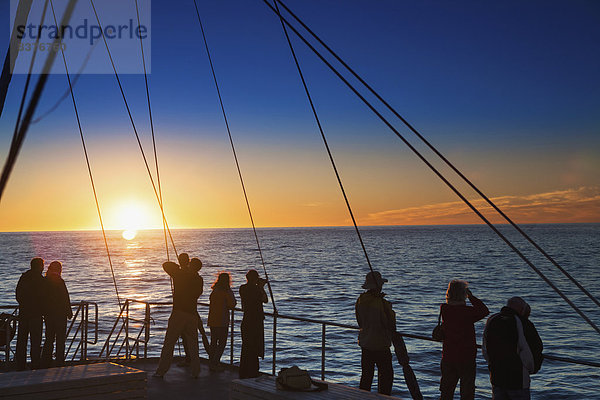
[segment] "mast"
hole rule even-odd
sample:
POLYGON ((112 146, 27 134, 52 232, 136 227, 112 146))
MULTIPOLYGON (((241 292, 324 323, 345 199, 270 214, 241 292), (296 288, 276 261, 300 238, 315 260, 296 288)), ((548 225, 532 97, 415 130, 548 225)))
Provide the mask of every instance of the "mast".
POLYGON ((0 117, 2 113, 9 86, 12 76, 12 72, 19 53, 18 50, 11 58, 11 50, 15 50, 19 48, 21 42, 21 38, 18 34, 17 29, 18 26, 25 26, 26 24, 33 0, 20 0, 17 9, 12 31, 9 47, 6 53, 5 59, 0 79, 0 117))

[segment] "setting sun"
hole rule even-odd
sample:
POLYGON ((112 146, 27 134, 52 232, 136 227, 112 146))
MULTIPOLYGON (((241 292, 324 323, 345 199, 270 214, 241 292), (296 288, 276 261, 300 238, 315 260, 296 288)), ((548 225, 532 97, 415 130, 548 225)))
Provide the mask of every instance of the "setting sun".
POLYGON ((135 238, 137 234, 137 231, 133 230, 126 230, 122 232, 122 237, 126 240, 131 240, 135 238))

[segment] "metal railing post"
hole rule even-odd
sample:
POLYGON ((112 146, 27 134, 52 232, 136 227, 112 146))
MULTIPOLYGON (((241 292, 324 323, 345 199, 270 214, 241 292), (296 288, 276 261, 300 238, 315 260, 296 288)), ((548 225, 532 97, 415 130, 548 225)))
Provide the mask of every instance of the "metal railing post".
POLYGON ((145 331, 144 350, 144 357, 146 360, 147 356, 147 348, 150 337, 150 307, 149 303, 146 303, 145 309, 145 313, 146 313, 144 322, 145 326, 145 331))
POLYGON ((127 298, 126 303, 126 309, 125 330, 125 349, 126 351, 125 358, 128 359, 130 358, 129 351, 129 301, 127 298))
POLYGON ((85 318, 85 304, 82 300, 80 304, 81 312, 80 330, 81 338, 81 342, 80 349, 81 347, 80 356, 80 361, 83 361, 85 358, 84 351, 85 333, 85 322, 84 324, 85 318))
POLYGON ((272 375, 275 376, 276 374, 276 347, 277 349, 276 342, 277 322, 277 314, 276 310, 273 314, 273 341, 272 348, 273 346, 272 365, 272 375))
POLYGON ((87 353, 88 333, 88 329, 89 309, 89 305, 86 301, 84 304, 84 308, 83 312, 84 316, 85 314, 83 331, 84 333, 84 340, 82 344, 82 348, 83 360, 87 360, 87 353))
POLYGON ((325 345, 326 325, 324 322, 322 325, 322 343, 321 348, 322 352, 321 357, 321 380, 325 380, 325 345))
POLYGON ((231 322, 230 341, 230 365, 233 365, 234 351, 234 322, 235 324, 234 314, 235 310, 231 310, 231 322))

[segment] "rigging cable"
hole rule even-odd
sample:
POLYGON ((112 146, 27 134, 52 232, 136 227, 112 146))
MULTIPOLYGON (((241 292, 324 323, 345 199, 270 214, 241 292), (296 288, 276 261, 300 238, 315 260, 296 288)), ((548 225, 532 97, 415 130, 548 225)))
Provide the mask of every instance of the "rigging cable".
MULTIPOLYGON (((151 105, 148 81, 146 67, 143 43, 142 34, 139 35, 142 62, 143 66, 145 85, 147 102, 151 133, 155 166, 159 198, 160 204, 164 207, 162 194, 161 183, 155 136, 151 105)), ((167 259, 169 262, 169 249, 165 222, 163 219, 163 227, 164 237, 167 259)), ((138 24, 138 34, 141 26, 139 13, 138 2, 139 1, 135 0, 136 12, 138 24)), ((172 279, 171 284, 172 286, 172 279)))
POLYGON ((118 74, 105 36, 104 31, 99 19, 93 0, 90 0, 91 5, 98 24, 105 47, 114 72, 115 77, 121 93, 134 133, 150 180, 152 185, 153 190, 161 211, 163 222, 166 227, 168 234, 176 256, 178 258, 178 254, 171 231, 167 222, 162 203, 147 160, 137 129, 134 122, 130 108, 128 103, 118 74))
MULTIPOLYGON (((37 35, 36 40, 34 44, 34 49, 30 63, 27 76, 25 83, 23 94, 19 107, 11 144, 11 147, 8 154, 12 154, 16 150, 19 140, 19 127, 21 120, 25 102, 28 90, 31 80, 33 68, 37 55, 41 35, 37 35)), ((44 1, 44 5, 39 26, 42 26, 44 22, 48 4, 48 0, 44 1)))
MULTIPOLYGON (((38 123, 56 110, 61 105, 63 101, 69 97, 69 88, 66 89, 62 96, 58 98, 54 105, 52 106, 39 116, 32 120, 32 124, 38 123)), ((72 85, 74 89, 88 64, 92 54, 99 41, 96 41, 87 53, 85 58, 77 72, 72 81, 72 85)))
POLYGON ((277 15, 282 19, 285 23, 321 60, 381 121, 398 136, 421 161, 425 163, 434 174, 440 179, 487 225, 531 268, 535 272, 574 310, 597 332, 600 333, 600 328, 593 322, 551 281, 518 249, 501 232, 450 182, 442 175, 440 171, 427 160, 395 127, 345 78, 326 60, 324 56, 285 19, 276 9, 271 6, 267 0, 262 1, 277 15))
POLYGON ((212 75, 218 96, 222 113, 228 134, 237 170, 244 196, 252 227, 262 265, 265 275, 274 312, 277 313, 277 309, 275 303, 271 286, 268 276, 265 264, 256 229, 243 178, 239 164, 238 159, 229 125, 224 106, 212 60, 202 22, 197 5, 196 0, 193 0, 204 43, 212 73, 212 75))
MULTIPOLYGON (((102 232, 105 246, 110 267, 114 286, 120 309, 121 307, 121 303, 116 280, 113 266, 103 222, 98 199, 92 172, 82 128, 74 95, 73 88, 63 48, 60 46, 62 58, 64 63, 67 80, 77 122, 82 145, 86 161, 88 172, 95 201, 97 211, 102 232)), ((55 24, 58 26, 52 0, 50 0, 51 9, 55 24)))
POLYGON ((0 116, 1 116, 4 108, 5 102, 13 72, 13 70, 17 60, 19 51, 15 56, 11 50, 19 48, 20 49, 22 38, 18 31, 18 27, 21 26, 27 25, 28 14, 29 15, 33 0, 21 0, 18 3, 12 28, 9 44, 0 76, 0 116))
MULTIPOLYGON (((327 140, 310 93, 297 57, 292 44, 287 29, 281 17, 280 20, 281 24, 301 80, 314 117, 320 133, 328 155, 340 188, 347 208, 351 218, 370 271, 374 271, 371 263, 359 229, 343 185, 335 162, 327 140)), ((276 0, 273 1, 278 14, 281 16, 276 0)))
MULTIPOLYGON (((315 39, 363 85, 412 132, 480 196, 531 244, 548 260, 556 267, 584 293, 589 298, 598 306, 600 306, 600 301, 594 296, 579 282, 561 266, 540 246, 511 219, 487 196, 434 146, 394 108, 376 91, 315 33, 295 14, 284 4, 282 0, 274 0, 276 7, 279 2, 291 16, 315 39)), ((279 12, 278 6, 277 11, 279 12)))
MULTIPOLYGON (((56 52, 50 51, 43 66, 42 71, 37 82, 22 120, 18 119, 16 124, 11 147, 0 177, 0 201, 13 168, 16 162, 19 152, 27 133, 32 119, 40 99, 56 56, 56 52)), ((61 21, 62 26, 67 25, 72 14, 77 0, 69 0, 61 21)), ((53 40, 52 48, 56 47, 60 41, 58 37, 53 40)), ((24 105, 24 99, 23 97, 19 114, 20 116, 24 105)), ((31 75, 31 65, 28 76, 28 80, 31 75)), ((26 97, 26 92, 22 95, 26 97)), ((36 48, 38 47, 36 40, 36 48)), ((39 34, 37 39, 39 40, 39 34)))

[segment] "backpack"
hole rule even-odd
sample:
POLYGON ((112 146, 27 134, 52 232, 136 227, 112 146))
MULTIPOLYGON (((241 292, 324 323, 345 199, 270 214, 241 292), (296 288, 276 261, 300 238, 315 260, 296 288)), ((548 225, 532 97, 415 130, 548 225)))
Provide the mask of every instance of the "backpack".
POLYGON ((280 370, 276 379, 276 383, 277 389, 295 391, 319 391, 326 390, 328 387, 327 383, 314 381, 310 376, 307 370, 303 370, 296 366, 293 366, 289 368, 283 368, 280 370))

